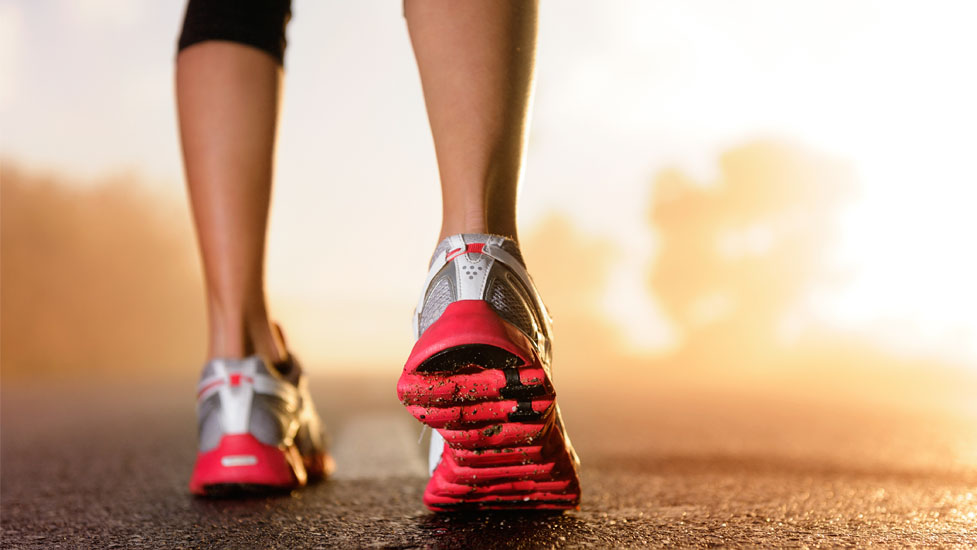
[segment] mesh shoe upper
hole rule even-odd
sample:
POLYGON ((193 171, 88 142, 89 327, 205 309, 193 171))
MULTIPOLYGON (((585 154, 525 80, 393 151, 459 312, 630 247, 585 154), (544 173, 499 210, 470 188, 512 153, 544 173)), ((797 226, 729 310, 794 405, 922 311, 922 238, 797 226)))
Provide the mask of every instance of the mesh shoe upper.
MULTIPOLYGON (((459 300, 485 300, 499 316, 513 325, 526 335, 536 350, 544 369, 548 371, 551 358, 551 319, 527 271, 517 244, 510 239, 501 236, 482 234, 457 234, 444 239, 435 249, 425 286, 415 311, 414 321, 415 337, 419 338, 435 322, 440 318, 450 304, 459 300)), ((432 473, 440 462, 445 442, 439 432, 434 431, 431 438, 429 456, 429 468, 432 473)))
POLYGON ((535 344, 544 364, 549 364, 550 318, 526 269, 517 244, 510 239, 496 235, 478 234, 458 234, 444 239, 436 248, 427 281, 415 313, 415 336, 420 337, 443 313, 448 305, 458 300, 485 300, 498 315, 518 328, 535 344))
POLYGON ((215 359, 205 364, 198 387, 198 405, 199 451, 205 452, 217 447, 224 435, 250 434, 263 444, 286 447, 295 443, 303 455, 322 452, 324 445, 320 422, 309 395, 305 378, 294 358, 285 364, 288 377, 283 376, 277 368, 269 366, 259 355, 241 359, 215 359))

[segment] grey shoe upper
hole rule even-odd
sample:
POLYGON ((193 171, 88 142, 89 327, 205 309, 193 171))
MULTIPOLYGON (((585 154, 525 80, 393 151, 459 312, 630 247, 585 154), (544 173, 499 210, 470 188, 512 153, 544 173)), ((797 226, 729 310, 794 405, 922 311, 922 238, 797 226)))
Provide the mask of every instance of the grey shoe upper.
POLYGON ((527 271, 517 244, 510 239, 498 235, 478 234, 458 234, 444 239, 437 247, 433 256, 427 282, 416 310, 416 337, 420 337, 444 312, 453 301, 477 299, 485 300, 501 318, 511 323, 527 336, 536 347, 544 364, 549 364, 550 352, 551 320, 527 271), (482 245, 480 253, 467 253, 470 245, 482 245))
POLYGON ((205 452, 216 447, 224 435, 249 433, 262 443, 277 446, 289 446, 295 442, 302 454, 323 450, 324 446, 321 423, 312 403, 301 368, 291 357, 287 364, 287 378, 278 369, 269 365, 262 357, 256 355, 241 359, 220 358, 209 361, 204 367, 198 387, 198 403, 197 408, 200 452, 205 452))

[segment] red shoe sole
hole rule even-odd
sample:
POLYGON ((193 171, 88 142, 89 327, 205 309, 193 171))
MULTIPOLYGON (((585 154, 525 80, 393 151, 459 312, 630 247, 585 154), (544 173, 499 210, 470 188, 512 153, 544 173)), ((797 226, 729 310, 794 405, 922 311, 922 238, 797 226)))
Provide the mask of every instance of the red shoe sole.
POLYGON ((208 496, 271 491, 288 491, 305 485, 310 477, 323 477, 331 470, 332 459, 326 454, 303 458, 295 446, 285 448, 264 444, 249 434, 224 435, 216 448, 198 454, 189 485, 190 491, 196 495, 208 496))
POLYGON ((442 458, 425 491, 424 502, 432 510, 542 509, 575 509, 579 507, 580 491, 575 459, 557 422, 556 395, 549 377, 527 337, 515 327, 502 319, 483 300, 462 300, 450 304, 442 316, 425 331, 414 347, 398 383, 398 396, 415 418, 439 431, 447 443, 442 458))

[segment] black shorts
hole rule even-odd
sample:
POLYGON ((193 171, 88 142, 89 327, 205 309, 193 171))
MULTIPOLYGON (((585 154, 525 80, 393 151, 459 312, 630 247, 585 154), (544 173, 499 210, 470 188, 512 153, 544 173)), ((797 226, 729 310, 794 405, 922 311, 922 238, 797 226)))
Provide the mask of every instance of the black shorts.
POLYGON ((286 42, 285 29, 291 17, 291 0, 188 0, 184 21, 178 44, 178 51, 197 43, 209 40, 223 40, 236 42, 257 48, 270 54, 279 64, 283 64, 286 42))

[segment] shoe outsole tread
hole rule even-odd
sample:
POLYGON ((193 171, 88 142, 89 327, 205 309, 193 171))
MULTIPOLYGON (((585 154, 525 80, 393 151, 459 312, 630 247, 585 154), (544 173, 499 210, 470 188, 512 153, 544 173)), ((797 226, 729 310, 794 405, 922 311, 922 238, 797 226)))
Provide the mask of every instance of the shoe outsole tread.
POLYGON ((464 343, 438 348, 431 338, 420 338, 398 384, 398 395, 413 417, 439 431, 447 444, 425 492, 424 501, 429 508, 438 511, 522 509, 575 509, 579 507, 580 492, 575 457, 563 433, 552 384, 536 353, 517 329, 501 319, 482 302, 473 300, 452 303, 441 317, 429 329, 469 340, 464 343))

